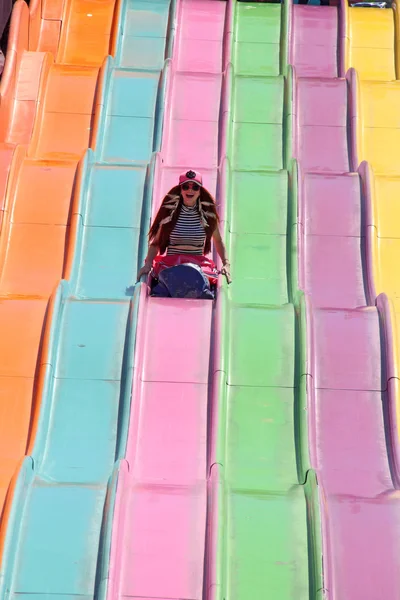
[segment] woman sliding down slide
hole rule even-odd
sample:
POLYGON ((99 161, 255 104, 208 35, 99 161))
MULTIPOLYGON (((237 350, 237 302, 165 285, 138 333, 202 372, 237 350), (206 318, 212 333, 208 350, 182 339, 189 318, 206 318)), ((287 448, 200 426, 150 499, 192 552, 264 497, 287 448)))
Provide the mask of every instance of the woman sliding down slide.
POLYGON ((151 283, 151 295, 162 297, 214 298, 214 288, 217 281, 218 271, 213 261, 205 256, 211 251, 211 238, 223 264, 221 272, 230 284, 230 266, 218 226, 219 218, 214 200, 210 193, 203 187, 201 173, 190 170, 179 176, 179 184, 172 188, 164 198, 149 232, 149 249, 144 265, 139 271, 137 278, 150 273, 153 279, 151 283))

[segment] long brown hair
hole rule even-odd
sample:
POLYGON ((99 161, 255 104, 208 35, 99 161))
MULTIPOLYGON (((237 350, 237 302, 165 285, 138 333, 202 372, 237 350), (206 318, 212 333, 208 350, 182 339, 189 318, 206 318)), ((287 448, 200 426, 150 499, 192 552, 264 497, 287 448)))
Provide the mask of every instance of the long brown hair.
MULTIPOLYGON (((170 190, 163 199, 162 203, 152 224, 148 235, 150 244, 156 241, 159 247, 160 254, 164 254, 169 244, 169 237, 178 219, 182 209, 183 199, 181 195, 180 184, 170 190)), ((214 198, 205 188, 201 187, 199 199, 197 201, 197 208, 199 212, 202 223, 205 229, 206 236, 203 254, 208 254, 211 249, 211 239, 219 221, 219 219, 214 198)))

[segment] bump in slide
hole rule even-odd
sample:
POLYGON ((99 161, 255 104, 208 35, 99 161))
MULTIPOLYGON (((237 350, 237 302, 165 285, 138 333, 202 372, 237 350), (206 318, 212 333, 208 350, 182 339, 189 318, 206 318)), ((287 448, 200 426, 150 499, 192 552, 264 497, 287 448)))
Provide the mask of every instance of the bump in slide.
POLYGON ((400 408, 399 399, 400 337, 399 220, 399 11, 348 7, 346 0, 337 7, 216 0, 31 0, 30 6, 18 0, 13 11, 6 65, 0 87, 0 599, 73 600, 183 599, 376 600, 397 598, 400 588, 400 495, 400 408), (201 170, 206 187, 216 196, 234 283, 219 285, 216 301, 151 298, 144 283, 133 283, 147 249, 147 230, 163 196, 187 167, 201 170))

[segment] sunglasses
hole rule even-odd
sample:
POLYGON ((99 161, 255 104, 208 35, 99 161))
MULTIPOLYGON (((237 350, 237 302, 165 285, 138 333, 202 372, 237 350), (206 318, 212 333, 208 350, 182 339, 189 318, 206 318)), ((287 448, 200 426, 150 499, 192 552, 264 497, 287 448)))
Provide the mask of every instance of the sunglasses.
POLYGON ((181 186, 184 191, 190 190, 188 189, 192 188, 193 191, 197 191, 201 188, 200 187, 197 183, 185 183, 181 186))

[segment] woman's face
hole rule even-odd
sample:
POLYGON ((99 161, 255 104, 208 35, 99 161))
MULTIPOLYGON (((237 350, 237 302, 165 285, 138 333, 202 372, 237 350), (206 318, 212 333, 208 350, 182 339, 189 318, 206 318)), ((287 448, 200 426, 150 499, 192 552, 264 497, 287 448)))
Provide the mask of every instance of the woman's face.
POLYGON ((187 182, 181 185, 181 192, 183 199, 184 204, 189 207, 191 207, 195 205, 200 195, 200 187, 197 183, 193 182, 187 182))

